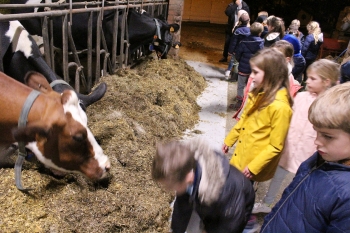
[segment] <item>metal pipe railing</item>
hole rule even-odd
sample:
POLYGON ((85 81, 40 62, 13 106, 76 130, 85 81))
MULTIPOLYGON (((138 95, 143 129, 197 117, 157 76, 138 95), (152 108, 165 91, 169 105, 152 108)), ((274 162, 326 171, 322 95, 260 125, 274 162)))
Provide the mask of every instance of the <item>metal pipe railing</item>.
MULTIPOLYGON (((8 9, 25 8, 29 9, 49 7, 50 11, 0 15, 0 22, 4 22, 14 20, 23 20, 35 18, 43 18, 42 23, 42 32, 44 44, 45 60, 54 72, 55 70, 55 51, 53 33, 53 17, 61 17, 63 22, 62 27, 62 32, 63 76, 64 80, 69 82, 69 67, 75 67, 80 70, 76 72, 76 78, 80 72, 81 82, 88 91, 91 91, 92 85, 92 70, 91 65, 87 65, 87 76, 85 76, 74 43, 70 26, 72 22, 71 20, 72 14, 90 13, 87 25, 88 29, 87 48, 87 60, 88 64, 92 64, 93 45, 92 44, 92 36, 96 36, 95 55, 96 76, 95 83, 98 81, 101 74, 112 73, 118 68, 123 68, 129 66, 132 54, 129 54, 129 46, 127 22, 128 8, 144 9, 151 10, 150 14, 152 15, 157 12, 160 13, 167 10, 168 6, 168 0, 128 0, 126 1, 110 1, 63 3, 24 4, 0 4, 0 9, 8 9), (109 52, 102 28, 103 11, 115 11, 113 22, 113 43, 109 52), (92 35, 93 21, 94 14, 98 15, 96 35, 92 35), (73 55, 76 65, 72 66, 69 62, 69 52, 68 47, 73 55), (103 66, 102 64, 103 71, 100 71, 101 62, 100 55, 104 53, 103 66), (117 38, 121 38, 118 45, 117 38), (120 34, 117 28, 121 28, 120 34), (119 49, 119 56, 116 55, 119 49), (121 21, 118 20, 121 15, 121 21), (69 9, 61 9, 65 7, 69 9)), ((139 51, 136 51, 136 58, 139 58, 139 51)), ((77 86, 76 91, 80 92, 77 86)))

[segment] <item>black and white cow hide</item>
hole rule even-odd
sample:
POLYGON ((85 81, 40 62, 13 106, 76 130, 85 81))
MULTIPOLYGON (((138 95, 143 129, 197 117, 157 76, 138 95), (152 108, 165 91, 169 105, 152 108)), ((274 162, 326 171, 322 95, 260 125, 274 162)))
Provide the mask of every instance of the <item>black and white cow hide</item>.
MULTIPOLYGON (((24 83, 24 77, 28 71, 36 71, 44 75, 49 83, 61 78, 57 76, 44 60, 38 47, 31 35, 25 30, 19 21, 11 21, 9 22, 0 22, 0 33, 1 39, 0 62, 1 70, 9 76, 23 83, 24 83)), ((107 86, 105 83, 101 83, 93 92, 88 95, 77 93, 83 109, 102 98, 107 90, 107 86)), ((57 84, 52 88, 57 92, 62 93, 63 91, 68 89, 73 90, 71 86, 63 84, 57 84)))
MULTIPOLYGON (((169 24, 163 19, 156 19, 145 13, 139 13, 132 8, 131 7, 128 11, 127 23, 130 47, 130 52, 132 53, 141 46, 148 46, 156 51, 159 58, 167 58, 167 54, 172 46, 172 32, 177 32, 180 27, 178 24, 169 24), (157 23, 158 22, 159 26, 157 29, 157 23)), ((72 36, 77 50, 82 50, 87 49, 88 27, 87 23, 89 19, 89 13, 72 14, 72 36)), ((109 11, 105 10, 104 12, 102 25, 107 44, 108 50, 111 51, 113 42, 113 19, 116 11, 109 11)), ((53 34, 54 45, 59 48, 62 48, 62 19, 59 17, 53 17, 53 34)), ((39 18, 34 19, 21 20, 21 22, 30 34, 41 36, 42 32, 41 23, 39 18)), ((41 0, 11 0, 11 3, 16 4, 38 4, 45 1, 41 0)), ((122 28, 122 15, 120 15, 118 19, 118 29, 117 54, 119 54, 120 37, 122 28)), ((12 10, 12 13, 26 13, 33 12, 33 9, 16 8, 12 10)), ((93 19, 92 35, 96 35, 97 16, 95 13, 93 19)), ((95 46, 97 37, 93 36, 92 46, 95 46)), ((81 0, 73 0, 73 2, 81 2, 81 0)), ((43 11, 43 7, 36 10, 39 11, 43 11)))

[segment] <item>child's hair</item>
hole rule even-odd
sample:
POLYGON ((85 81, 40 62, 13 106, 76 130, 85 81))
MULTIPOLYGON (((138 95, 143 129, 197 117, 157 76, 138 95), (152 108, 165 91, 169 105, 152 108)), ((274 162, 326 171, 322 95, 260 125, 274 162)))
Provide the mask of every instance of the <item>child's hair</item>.
POLYGON ((261 33, 262 33, 264 29, 262 24, 257 22, 254 22, 250 27, 250 31, 251 35, 255 36, 259 36, 260 34, 261 33))
POLYGON ((350 116, 349 118, 350 110, 350 106, 349 102, 350 96, 350 83, 343 83, 335 86, 322 93, 311 105, 308 112, 308 117, 310 122, 315 126, 319 128, 340 129, 350 134, 350 116))
POLYGON ((300 26, 300 21, 298 19, 294 19, 291 23, 288 28, 288 33, 291 34, 296 35, 294 36, 299 37, 300 35, 300 31, 298 30, 300 26))
MULTIPOLYGON (((248 12, 242 9, 240 9, 239 11, 238 9, 237 16, 238 19, 235 25, 234 26, 232 32, 237 26, 242 25, 242 21, 244 20, 241 20, 241 16, 244 14, 247 14, 248 18, 248 22, 244 24, 248 26, 249 26, 249 22, 250 20, 248 12)), ((243 17, 246 18, 246 16, 243 17)))
POLYGON ((258 22, 262 24, 263 26, 267 24, 266 23, 268 16, 268 12, 264 11, 260 11, 258 14, 258 16, 255 21, 256 22, 258 22))
POLYGON ((271 32, 270 30, 269 33, 276 32, 280 33, 279 37, 282 38, 284 37, 285 33, 285 25, 283 19, 280 18, 275 16, 269 16, 267 19, 267 25, 272 27, 273 28, 271 32))
POLYGON ((300 26, 300 21, 297 19, 293 19, 295 20, 292 20, 290 25, 295 25, 297 28, 297 30, 300 26))
POLYGON ((290 105, 292 106, 293 102, 292 98, 289 93, 290 93, 288 69, 286 60, 284 56, 281 52, 276 49, 272 48, 265 48, 261 50, 254 54, 250 60, 251 67, 254 65, 265 72, 263 80, 261 84, 252 90, 252 94, 256 97, 263 92, 265 93, 257 100, 252 108, 248 111, 248 115, 267 106, 275 100, 276 94, 280 88, 285 87, 287 90, 288 100, 290 105))
POLYGON ((312 21, 308 23, 306 27, 308 31, 309 34, 313 34, 315 42, 316 45, 317 43, 319 38, 318 38, 320 33, 321 35, 321 29, 318 22, 314 21, 312 21))
POLYGON ((259 13, 258 11, 258 16, 264 16, 268 17, 268 12, 266 11, 260 11, 259 13))
POLYGON ((311 64, 307 69, 307 73, 308 75, 311 70, 313 71, 324 81, 327 79, 329 79, 331 83, 331 87, 332 86, 336 85, 338 80, 339 80, 340 74, 340 69, 339 64, 327 59, 319 59, 311 64))
POLYGON ((242 25, 247 25, 248 24, 250 20, 249 15, 248 13, 242 13, 240 17, 239 16, 239 21, 240 21, 242 25))
POLYGON ((172 141, 174 142, 162 143, 158 144, 156 149, 156 153, 153 159, 152 170, 152 178, 156 181, 165 179, 171 181, 175 183, 184 181, 187 175, 191 170, 195 168, 196 164, 194 156, 194 152, 190 149, 189 145, 186 144, 179 141, 172 141))
POLYGON ((281 40, 277 41, 273 44, 270 46, 277 49, 286 57, 288 57, 290 58, 290 62, 293 67, 294 65, 293 58, 294 52, 294 48, 292 44, 285 40, 281 40))

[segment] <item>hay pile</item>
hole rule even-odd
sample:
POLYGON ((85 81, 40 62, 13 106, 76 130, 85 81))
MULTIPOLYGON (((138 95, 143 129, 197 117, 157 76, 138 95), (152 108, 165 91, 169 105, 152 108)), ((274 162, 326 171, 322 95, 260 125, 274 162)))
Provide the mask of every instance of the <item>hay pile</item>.
POLYGON ((157 141, 180 137, 185 129, 193 127, 198 120, 199 107, 196 103, 196 98, 204 89, 206 84, 203 78, 182 60, 146 60, 133 70, 119 70, 116 75, 104 77, 100 80, 108 83, 108 91, 103 99, 88 108, 89 127, 111 161, 112 167, 109 178, 99 183, 92 183, 80 175, 70 174, 62 178, 53 177, 41 164, 26 162, 22 173, 24 186, 35 188, 29 196, 17 190, 14 184, 14 172, 13 168, 0 169, 0 232, 137 232, 167 232, 170 212, 169 204, 173 198, 170 194, 164 192, 152 181, 150 176, 151 162, 157 141))

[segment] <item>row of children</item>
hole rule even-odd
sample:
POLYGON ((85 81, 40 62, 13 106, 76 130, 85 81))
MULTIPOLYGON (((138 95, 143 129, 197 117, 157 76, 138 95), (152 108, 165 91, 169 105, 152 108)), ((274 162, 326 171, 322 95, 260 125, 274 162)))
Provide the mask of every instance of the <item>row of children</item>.
POLYGON ((196 140, 185 142, 171 142, 158 145, 152 168, 152 178, 168 190, 176 190, 176 197, 172 219, 172 232, 185 232, 193 210, 197 212, 203 223, 203 232, 209 233, 254 232, 258 227, 252 212, 255 199, 253 183, 272 179, 270 188, 265 200, 266 207, 273 199, 283 177, 289 172, 296 173, 294 179, 284 191, 282 197, 269 214, 265 217, 261 232, 349 232, 350 220, 350 124, 349 112, 350 83, 335 85, 340 75, 338 64, 323 58, 311 64, 307 71, 307 91, 298 93, 293 101, 290 91, 288 64, 286 57, 277 47, 261 49, 250 58, 251 73, 249 77, 254 85, 240 119, 225 138, 221 153, 210 148, 207 143, 196 140), (224 155, 235 143, 236 147, 230 161, 224 155))
POLYGON ((244 89, 247 83, 247 79, 251 71, 249 64, 250 57, 260 49, 272 46, 274 43, 283 39, 293 44, 294 52, 290 57, 290 62, 292 66, 291 73, 293 75, 294 83, 297 85, 303 83, 303 75, 306 77, 304 73, 309 65, 316 60, 318 52, 323 40, 323 35, 317 22, 313 21, 308 24, 307 27, 309 34, 305 37, 299 30, 300 24, 300 20, 293 20, 290 26, 285 30, 284 22, 281 18, 274 16, 268 16, 267 12, 260 12, 256 21, 251 26, 249 15, 245 10, 239 10, 238 15, 239 19, 233 29, 233 33, 228 51, 231 56, 231 59, 225 72, 225 77, 228 81, 231 75, 231 80, 235 81, 238 80, 236 102, 229 107, 237 110, 242 106, 244 89))

